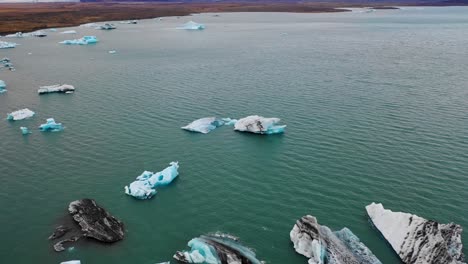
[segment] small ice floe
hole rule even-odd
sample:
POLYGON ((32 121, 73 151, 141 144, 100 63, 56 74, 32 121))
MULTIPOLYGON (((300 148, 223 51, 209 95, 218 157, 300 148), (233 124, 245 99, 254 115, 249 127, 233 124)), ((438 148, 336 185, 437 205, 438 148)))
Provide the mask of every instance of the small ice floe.
POLYGON ((238 120, 234 126, 234 130, 244 132, 249 132, 259 134, 274 134, 283 133, 286 125, 276 125, 281 120, 278 118, 265 118, 261 116, 256 115, 252 115, 238 120))
POLYGON ((77 31, 75 30, 68 30, 60 32, 62 34, 77 34, 77 31))
POLYGON ((2 67, 9 69, 11 71, 15 71, 15 69, 9 58, 4 57, 4 58, 0 60, 0 64, 4 66, 2 67))
POLYGON ((20 129, 23 135, 31 134, 31 133, 27 127, 20 127, 20 129))
POLYGON ((5 92, 7 91, 6 88, 6 83, 2 80, 0 80, 0 94, 5 92))
POLYGON ((206 134, 210 132, 218 127, 225 125, 234 125, 237 120, 228 118, 204 117, 206 118, 200 118, 181 128, 182 129, 194 132, 198 132, 201 133, 206 134))
POLYGON ((117 52, 115 50, 111 50, 107 52, 110 54, 115 54, 117 52))
POLYGON ((0 49, 14 48, 19 44, 12 42, 10 42, 0 41, 0 49))
POLYGON ((7 116, 7 120, 17 121, 33 117, 35 114, 36 113, 32 111, 27 108, 23 109, 22 109, 9 113, 7 116))
POLYGON ((71 45, 83 45, 94 44, 98 42, 99 40, 94 36, 85 36, 79 39, 67 40, 66 40, 59 42, 60 44, 71 45))
POLYGON ((62 131, 64 128, 62 124, 60 123, 56 123, 54 119, 52 118, 48 118, 47 120, 46 118, 46 123, 39 126, 39 129, 42 131, 46 131, 55 132, 62 131))
POLYGON ((155 173, 148 171, 144 171, 141 175, 136 178, 136 181, 132 182, 129 186, 125 186, 125 193, 136 198, 141 199, 148 199, 152 197, 156 194, 156 187, 170 184, 178 175, 178 169, 179 167, 178 162, 171 162, 169 167, 165 168, 163 171, 155 173))
POLYGON ((205 25, 203 24, 201 24, 191 21, 188 22, 179 27, 177 27, 177 29, 192 30, 201 30, 205 29, 205 25))
POLYGON ((59 264, 81 264, 81 261, 79 260, 72 260, 68 261, 62 262, 59 264))
POLYGON ((47 33, 46 32, 42 30, 37 30, 39 31, 36 31, 29 33, 31 36, 38 37, 46 37, 47 35, 47 33))
POLYGON ((57 32, 57 29, 55 28, 54 28, 47 29, 51 32, 57 32))
POLYGON ((103 25, 99 26, 98 30, 99 29, 104 30, 111 30, 116 29, 116 26, 114 24, 106 23, 103 25))
POLYGON ((66 84, 54 84, 56 85, 45 86, 41 86, 38 90, 38 94, 55 93, 73 93, 75 90, 74 86, 66 84))
POLYGON ((120 24, 136 24, 139 22, 136 20, 129 20, 125 21, 121 21, 120 24))

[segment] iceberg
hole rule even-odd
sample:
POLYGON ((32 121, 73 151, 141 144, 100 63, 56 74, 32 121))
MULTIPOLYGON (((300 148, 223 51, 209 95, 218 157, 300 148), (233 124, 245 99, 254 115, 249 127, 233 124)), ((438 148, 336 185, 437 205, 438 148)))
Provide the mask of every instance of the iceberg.
POLYGON ((194 132, 198 132, 201 133, 206 134, 210 132, 218 127, 225 125, 234 125, 237 121, 237 120, 229 118, 221 118, 221 119, 214 117, 208 117, 204 118, 200 118, 181 128, 182 129, 194 132))
POLYGON ((69 261, 62 262, 59 264, 81 264, 81 261, 79 260, 73 260, 69 261))
POLYGON ((64 128, 62 124, 60 123, 56 123, 54 119, 52 118, 48 118, 47 120, 46 118, 46 123, 39 126, 39 129, 42 131, 46 131, 55 132, 62 131, 64 128))
POLYGON ((0 41, 0 49, 15 48, 18 44, 11 42, 0 41))
POLYGON ((60 32, 62 34, 75 34, 78 32, 74 30, 68 30, 60 32))
POLYGON ((169 167, 165 168, 163 171, 155 173, 148 171, 144 171, 141 175, 136 178, 136 181, 132 182, 129 186, 125 186, 125 193, 136 198, 141 199, 149 199, 153 197, 156 193, 156 187, 170 184, 178 175, 178 169, 179 167, 178 162, 171 162, 169 167))
POLYGON ((63 85, 57 84, 49 86, 41 86, 38 90, 38 94, 55 93, 73 93, 75 90, 74 86, 66 84, 61 84, 63 85))
POLYGON ((382 264, 364 244, 347 228, 343 228, 342 230, 333 232, 326 226, 319 225, 315 217, 307 215, 297 221, 290 233, 290 238, 294 245, 296 252, 309 258, 308 264, 382 264))
POLYGON ((129 20, 125 21, 121 21, 120 24, 136 24, 139 22, 136 20, 129 20))
POLYGON ((79 39, 67 40, 66 40, 59 42, 60 44, 71 45, 83 45, 94 44, 98 42, 99 40, 94 36, 85 36, 79 39))
POLYGON ((23 109, 22 109, 9 113, 7 116, 7 120, 17 121, 33 117, 35 114, 36 113, 32 111, 27 108, 23 109))
POLYGON ((115 54, 117 52, 115 50, 111 50, 107 52, 110 54, 115 54))
POLYGON ((203 235, 193 239, 188 242, 188 246, 191 248, 190 251, 177 251, 173 257, 177 260, 186 263, 196 263, 219 264, 238 264, 242 263, 257 264, 262 264, 263 262, 257 259, 254 252, 250 249, 240 244, 238 238, 225 234, 214 234, 210 235, 203 235))
POLYGON ((201 30, 205 29, 205 25, 204 24, 200 24, 192 21, 190 21, 188 22, 177 28, 177 29, 192 30, 201 30))
POLYGON ((15 71, 15 69, 9 58, 8 58, 5 57, 0 60, 0 64, 4 65, 3 66, 3 67, 7 68, 11 71, 15 71))
POLYGON ((84 27, 91 28, 91 27, 94 28, 100 26, 96 23, 88 23, 80 25, 80 27, 84 27))
POLYGON ((286 125, 275 125, 281 120, 278 118, 265 118, 261 116, 256 115, 252 115, 238 120, 234 126, 234 130, 245 132, 248 132, 260 134, 274 134, 283 133, 286 125))
POLYGON ((108 23, 104 23, 106 24, 99 26, 98 30, 99 29, 104 30, 111 30, 116 29, 116 26, 112 24, 108 23))
POLYGON ((27 127, 20 127, 20 131, 21 130, 23 135, 31 134, 31 133, 27 127))
POLYGON ((6 88, 6 83, 2 80, 0 80, 0 94, 5 92, 7 91, 6 88))
POLYGON ((29 33, 28 34, 35 37, 46 37, 47 35, 47 33, 46 32, 42 30, 37 30, 39 31, 36 31, 29 33))
POLYGON ((21 38, 23 37, 23 33, 21 32, 15 32, 17 33, 5 35, 4 37, 9 38, 21 38))
POLYGON ((441 224, 432 220, 427 220, 416 215, 400 212, 394 212, 384 208, 382 204, 372 203, 365 208, 373 224, 388 242, 399 256, 404 263, 410 264, 466 264, 462 249, 463 245, 461 241, 462 226, 453 223, 441 224))

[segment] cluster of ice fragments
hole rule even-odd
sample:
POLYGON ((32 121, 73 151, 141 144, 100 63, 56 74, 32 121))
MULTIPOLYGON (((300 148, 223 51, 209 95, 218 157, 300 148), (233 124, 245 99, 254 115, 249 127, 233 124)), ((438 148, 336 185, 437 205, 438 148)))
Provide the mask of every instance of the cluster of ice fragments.
POLYGON ((94 44, 98 42, 99 40, 94 36, 85 36, 79 39, 65 40, 61 42, 59 42, 60 44, 71 45, 83 45, 94 44))
POLYGON ((169 167, 165 168, 163 171, 154 173, 149 171, 144 171, 141 175, 136 178, 136 180, 127 186, 125 186, 125 193, 136 198, 141 199, 148 199, 152 197, 156 194, 156 187, 170 184, 178 175, 178 169, 179 167, 178 162, 171 162, 169 167))
POLYGON ((45 132, 46 131, 55 132, 62 131, 64 128, 62 124, 60 123, 56 123, 54 119, 52 118, 48 118, 47 120, 46 118, 46 123, 40 125, 39 128, 40 130, 45 132))
POLYGON ((201 30, 205 29, 205 25, 204 24, 200 24, 192 21, 190 21, 188 22, 177 28, 177 29, 192 30, 201 30))
POLYGON ((203 235, 193 239, 188 242, 188 246, 191 248, 190 251, 179 251, 173 256, 177 260, 186 263, 230 264, 238 264, 242 263, 249 264, 262 264, 263 262, 257 259, 254 252, 250 249, 242 245, 236 237, 225 234, 214 234, 212 235, 203 235))
POLYGON ((27 108, 23 109, 22 109, 9 113, 7 116, 7 120, 17 121, 33 117, 35 114, 36 113, 32 111, 27 108))
POLYGON ((0 60, 0 65, 1 63, 2 68, 6 68, 10 70, 11 71, 15 71, 15 69, 9 58, 5 57, 0 60))
POLYGON ((74 86, 66 84, 54 84, 56 85, 46 86, 41 86, 38 90, 38 94, 55 93, 73 93, 75 90, 74 86))
POLYGON ((430 220, 425 219, 416 215, 400 212, 394 212, 385 208, 380 204, 372 203, 365 208, 373 224, 380 232, 389 243, 405 264, 466 264, 462 250, 463 246, 461 240, 462 227, 453 223, 443 224, 430 220))

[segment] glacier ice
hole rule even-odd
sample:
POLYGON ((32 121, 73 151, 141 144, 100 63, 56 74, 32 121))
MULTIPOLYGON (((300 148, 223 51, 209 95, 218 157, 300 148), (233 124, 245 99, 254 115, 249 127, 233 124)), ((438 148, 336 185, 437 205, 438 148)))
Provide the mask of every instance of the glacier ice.
POLYGON ((7 120, 17 121, 33 117, 35 114, 36 113, 32 111, 27 108, 23 109, 22 109, 9 113, 7 116, 7 120))
POLYGON ((139 22, 136 20, 129 20, 125 21, 121 21, 120 24, 136 24, 139 22))
POLYGON ((98 42, 99 40, 94 36, 85 36, 79 39, 67 40, 66 40, 59 42, 60 44, 71 45, 83 45, 94 44, 98 42))
POLYGON ((178 162, 171 162, 169 167, 165 168, 163 171, 155 173, 148 171, 144 171, 141 175, 136 178, 136 180, 127 186, 125 186, 125 193, 139 199, 148 199, 152 197, 156 194, 156 187, 170 184, 178 175, 178 169, 179 167, 178 162))
POLYGON ((81 264, 81 261, 79 260, 73 260, 69 261, 62 262, 59 264, 81 264))
POLYGON ((56 123, 54 119, 52 118, 48 118, 47 120, 46 118, 46 123, 39 126, 39 129, 42 131, 46 131, 55 132, 62 131, 64 128, 62 124, 60 123, 56 123))
POLYGON ((399 256, 404 263, 410 264, 466 264, 462 249, 463 245, 461 240, 462 226, 453 223, 441 224, 432 220, 427 220, 416 215, 400 212, 394 212, 384 208, 382 204, 372 203, 365 208, 373 224, 388 242, 399 256))
POLYGON ((106 23, 103 25, 99 26, 98 30, 99 29, 104 30, 111 30, 116 29, 116 26, 114 24, 106 23))
POLYGON ((3 57, 5 58, 0 59, 0 64, 2 64, 4 68, 8 68, 10 71, 14 71, 15 69, 9 58, 3 57))
POLYGON ((188 246, 191 248, 190 251, 177 251, 174 257, 177 260, 186 263, 196 263, 219 264, 239 264, 241 263, 258 264, 264 263, 257 259, 254 252, 250 249, 242 245, 236 237, 230 235, 218 233, 218 234, 203 235, 193 239, 188 242, 188 246))
POLYGON ((26 135, 31 133, 27 127, 20 127, 20 131, 21 130, 23 135, 26 135))
POLYGON ((38 90, 38 94, 55 93, 73 93, 75 90, 74 86, 66 84, 54 84, 56 85, 45 86, 41 86, 38 90))
POLYGON ((210 132, 218 127, 225 125, 234 125, 237 121, 237 120, 229 118, 204 117, 206 118, 200 118, 181 128, 185 130, 206 134, 210 132))
POLYGON ((234 126, 237 122, 239 120, 235 119, 227 118, 222 118, 222 120, 224 123, 224 125, 230 126, 234 126))
POLYGON ((78 32, 75 30, 68 30, 60 32, 62 34, 75 34, 78 32))
POLYGON ((107 52, 110 54, 115 54, 117 52, 115 50, 111 50, 107 52))
POLYGON ((188 22, 177 28, 177 29, 192 30, 201 30, 205 29, 205 25, 204 24, 200 24, 192 21, 190 21, 188 22))
POLYGON ((283 133, 286 125, 276 125, 281 120, 278 118, 265 118, 261 116, 256 115, 252 115, 238 120, 234 126, 234 130, 253 133, 262 134, 274 134, 283 133))
POLYGON ((382 264, 373 254, 349 229, 345 228, 339 231, 332 232, 327 226, 319 225, 315 217, 307 214, 297 221, 290 233, 290 238, 294 245, 296 252, 309 258, 308 264, 382 264))
POLYGON ((23 37, 23 33, 21 32, 15 32, 17 33, 5 35, 4 37, 9 38, 21 38, 23 37))
POLYGON ((14 48, 19 44, 13 43, 15 42, 10 42, 0 41, 0 49, 14 48))
POLYGON ((0 80, 0 94, 5 92, 7 91, 6 88, 6 83, 2 80, 0 80))

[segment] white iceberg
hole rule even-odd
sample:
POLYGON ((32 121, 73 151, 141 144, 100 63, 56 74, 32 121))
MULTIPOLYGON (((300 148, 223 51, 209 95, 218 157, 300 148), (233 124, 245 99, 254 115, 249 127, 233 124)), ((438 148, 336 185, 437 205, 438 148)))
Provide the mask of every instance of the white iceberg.
POLYGON ((2 80, 0 80, 0 94, 5 92, 7 91, 6 88, 6 83, 2 80))
POLYGON ((274 134, 283 133, 286 125, 276 125, 281 120, 278 118, 265 118, 261 116, 256 115, 252 115, 238 120, 234 126, 234 130, 245 132, 248 132, 260 134, 274 134))
POLYGON ((115 54, 117 52, 115 50, 111 50, 107 52, 110 54, 115 54))
POLYGON ((17 121, 33 117, 35 114, 36 113, 32 111, 27 108, 23 109, 22 109, 9 113, 7 116, 7 120, 17 121))
POLYGON ((60 44, 71 45, 83 45, 94 44, 98 42, 99 40, 94 36, 85 36, 79 39, 67 40, 66 40, 59 42, 60 44))
POLYGON ((416 215, 400 212, 396 212, 386 209, 380 204, 373 203, 365 207, 372 222, 396 252, 404 263, 410 264, 466 264, 462 249, 463 245, 461 239, 462 227, 453 223, 445 224, 441 224, 432 220, 427 220, 416 215))
POLYGON ((77 31, 75 30, 68 30, 60 32, 62 34, 77 34, 77 31))
POLYGON ((56 123, 54 119, 52 118, 48 118, 47 120, 46 118, 46 123, 39 126, 39 128, 41 131, 45 131, 56 132, 61 131, 64 129, 62 124, 60 123, 56 123))
POLYGON ((205 117, 207 118, 202 118, 198 119, 183 127, 181 127, 182 129, 194 132, 198 132, 201 133, 206 134, 220 126, 224 125, 224 121, 215 117, 205 117))
POLYGON ((114 24, 106 23, 105 24, 98 27, 98 29, 105 30, 111 30, 116 29, 116 26, 114 24))
POLYGON ((55 28, 54 28, 47 29, 51 32, 57 32, 57 29, 55 28))
POLYGON ((27 127, 20 127, 20 131, 21 130, 23 135, 26 135, 31 133, 27 127))
POLYGON ((15 32, 17 33, 5 35, 4 37, 9 38, 20 38, 24 37, 22 32, 15 32))
POLYGON ((121 21, 120 24, 136 24, 139 22, 136 20, 129 20, 125 21, 121 21))
POLYGON ((73 260, 69 261, 62 262, 59 264, 81 264, 81 261, 79 260, 73 260))
POLYGON ((205 29, 205 25, 203 24, 201 24, 191 21, 188 22, 179 27, 177 27, 177 29, 192 30, 201 30, 205 29))
POLYGON ((80 25, 80 27, 95 28, 99 26, 97 23, 88 23, 80 25))
POLYGON ((0 49, 14 48, 19 44, 13 43, 15 42, 10 42, 0 41, 0 49))
POLYGON ((55 93, 73 93, 75 90, 74 86, 66 84, 54 84, 56 85, 46 86, 41 86, 38 90, 38 94, 55 93))
POLYGON ((136 178, 136 181, 132 182, 129 186, 125 186, 125 193, 139 199, 148 199, 152 197, 156 194, 156 190, 155 190, 157 186, 167 185, 171 183, 178 175, 178 169, 179 167, 178 162, 171 162, 169 167, 165 168, 163 171, 155 173, 148 171, 144 171, 141 175, 136 178))

